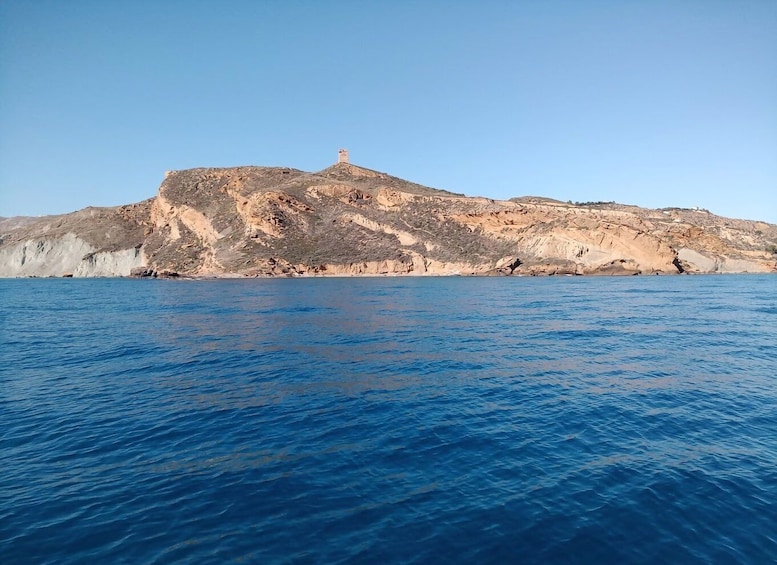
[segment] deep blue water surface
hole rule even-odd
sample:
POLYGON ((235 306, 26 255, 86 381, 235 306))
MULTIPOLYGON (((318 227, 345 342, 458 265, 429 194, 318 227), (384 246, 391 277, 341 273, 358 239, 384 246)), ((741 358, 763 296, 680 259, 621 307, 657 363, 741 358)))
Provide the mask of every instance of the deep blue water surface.
POLYGON ((777 276, 692 276, 607 278, 401 278, 220 281, 0 280, 0 563, 480 563, 775 562, 777 553, 777 276))

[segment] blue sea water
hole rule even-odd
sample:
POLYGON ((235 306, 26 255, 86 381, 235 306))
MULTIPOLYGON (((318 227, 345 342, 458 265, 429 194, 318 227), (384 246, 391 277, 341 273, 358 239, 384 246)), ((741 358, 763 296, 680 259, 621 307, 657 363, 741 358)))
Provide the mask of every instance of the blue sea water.
POLYGON ((252 280, 248 281, 0 280, 0 563, 684 563, 777 562, 777 276, 739 276, 604 278, 397 278, 252 280))

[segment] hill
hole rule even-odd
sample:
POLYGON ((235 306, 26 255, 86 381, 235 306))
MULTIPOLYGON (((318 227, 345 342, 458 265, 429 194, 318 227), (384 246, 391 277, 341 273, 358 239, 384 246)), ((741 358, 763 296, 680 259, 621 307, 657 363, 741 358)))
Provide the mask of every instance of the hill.
POLYGON ((720 217, 703 210, 672 209, 654 210, 612 203, 566 203, 540 197, 522 197, 504 201, 464 196, 423 186, 349 163, 340 163, 315 173, 280 167, 203 168, 168 172, 155 197, 140 203, 110 208, 89 208, 66 215, 0 221, 0 276, 155 276, 159 275, 228 276, 428 274, 527 275, 578 274, 662 274, 732 272, 777 272, 777 225, 720 217))

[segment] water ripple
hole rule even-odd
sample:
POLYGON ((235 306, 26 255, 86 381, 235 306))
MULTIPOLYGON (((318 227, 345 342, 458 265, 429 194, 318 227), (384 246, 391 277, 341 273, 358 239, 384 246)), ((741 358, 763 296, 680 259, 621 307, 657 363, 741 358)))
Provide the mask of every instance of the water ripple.
POLYGON ((775 362, 777 278, 712 276, 609 279, 367 279, 192 282, 97 280, 0 281, 0 466, 0 563, 335 562, 598 562, 772 562, 777 560, 777 395, 775 362))

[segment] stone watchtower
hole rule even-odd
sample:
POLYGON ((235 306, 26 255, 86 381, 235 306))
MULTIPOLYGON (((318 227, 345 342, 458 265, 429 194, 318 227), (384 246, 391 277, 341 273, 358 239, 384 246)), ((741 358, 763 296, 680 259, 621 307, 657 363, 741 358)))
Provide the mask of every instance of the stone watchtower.
POLYGON ((338 163, 349 163, 349 154, 347 149, 340 149, 338 152, 338 163))

